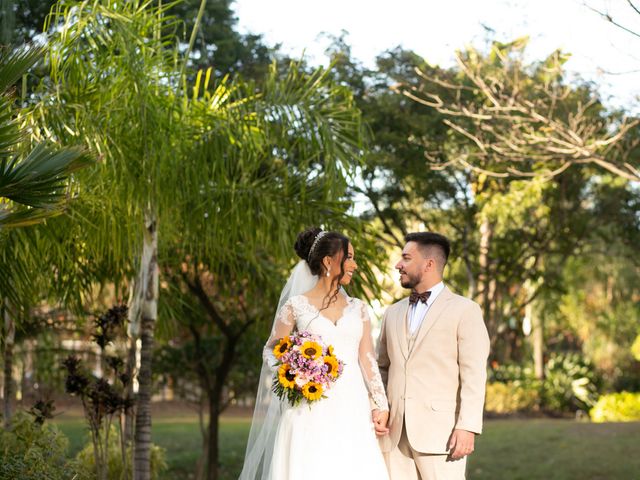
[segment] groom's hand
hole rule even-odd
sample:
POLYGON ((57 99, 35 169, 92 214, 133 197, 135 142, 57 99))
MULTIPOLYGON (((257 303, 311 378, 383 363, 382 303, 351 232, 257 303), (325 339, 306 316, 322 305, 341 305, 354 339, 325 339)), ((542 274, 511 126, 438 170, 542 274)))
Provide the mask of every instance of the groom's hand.
POLYGON ((449 441, 448 448, 449 449, 451 458, 456 460, 471 454, 474 450, 475 433, 464 430, 455 429, 452 434, 449 441))
POLYGON ((389 415, 389 411, 382 411, 378 409, 374 409, 372 412, 372 418, 376 435, 381 436, 388 434, 389 430, 387 426, 389 415))

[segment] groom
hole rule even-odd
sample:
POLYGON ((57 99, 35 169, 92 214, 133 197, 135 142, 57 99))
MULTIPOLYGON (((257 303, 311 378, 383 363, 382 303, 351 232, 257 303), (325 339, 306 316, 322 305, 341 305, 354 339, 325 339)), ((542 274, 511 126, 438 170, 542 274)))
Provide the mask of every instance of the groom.
POLYGON ((378 361, 390 404, 389 425, 384 425, 381 419, 375 423, 391 480, 465 480, 466 456, 473 452, 475 436, 481 433, 486 377, 486 364, 489 352, 489 339, 480 308, 475 302, 451 292, 442 281, 443 272, 450 252, 450 242, 442 235, 427 232, 407 234, 401 260, 394 267, 399 270, 402 287, 411 289, 411 295, 388 308, 384 316, 378 350, 378 361))

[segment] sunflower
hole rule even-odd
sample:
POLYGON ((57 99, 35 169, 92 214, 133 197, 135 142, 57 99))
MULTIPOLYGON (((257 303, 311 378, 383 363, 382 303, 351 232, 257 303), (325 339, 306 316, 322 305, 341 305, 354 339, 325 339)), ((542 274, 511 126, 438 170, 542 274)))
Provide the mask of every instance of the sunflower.
POLYGON ((288 351, 291 346, 292 345, 290 340, 289 337, 284 337, 276 344, 273 350, 274 355, 278 359, 284 354, 288 351))
POLYGON ((322 347, 317 343, 313 341, 306 341, 300 348, 302 355, 306 358, 311 359, 315 359, 319 357, 322 353, 322 347))
POLYGON ((295 384, 296 375, 291 371, 291 367, 287 364, 284 364, 279 367, 278 375, 279 383, 285 388, 291 389, 295 387, 296 383, 295 384))
POLYGON ((332 376, 335 378, 338 376, 338 370, 339 366, 338 362, 335 357, 331 356, 326 356, 323 358, 323 362, 328 368, 327 372, 332 376))
POLYGON ((321 385, 317 383, 313 382, 308 382, 302 389, 302 393, 304 397, 310 401, 316 400, 322 397, 323 389, 321 385))

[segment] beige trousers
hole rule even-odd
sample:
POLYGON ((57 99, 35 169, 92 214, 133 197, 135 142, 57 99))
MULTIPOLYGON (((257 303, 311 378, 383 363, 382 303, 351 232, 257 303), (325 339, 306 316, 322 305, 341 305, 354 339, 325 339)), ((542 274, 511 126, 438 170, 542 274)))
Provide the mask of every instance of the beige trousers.
POLYGON ((390 480, 465 480, 466 456, 458 460, 451 460, 448 455, 436 454, 427 454, 418 452, 412 448, 407 438, 406 429, 404 425, 398 446, 390 452, 384 454, 385 461, 390 475, 390 480))

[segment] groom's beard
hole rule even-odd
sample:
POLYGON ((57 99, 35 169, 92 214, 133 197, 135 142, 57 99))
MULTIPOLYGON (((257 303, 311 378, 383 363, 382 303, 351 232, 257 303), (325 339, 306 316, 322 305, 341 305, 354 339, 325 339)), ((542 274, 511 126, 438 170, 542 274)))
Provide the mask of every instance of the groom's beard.
POLYGON ((405 276, 404 280, 401 280, 401 285, 403 288, 412 289, 418 284, 419 284, 422 279, 421 276, 416 275, 412 275, 406 272, 404 272, 405 276))

